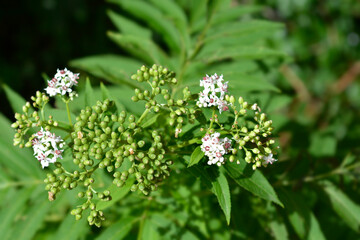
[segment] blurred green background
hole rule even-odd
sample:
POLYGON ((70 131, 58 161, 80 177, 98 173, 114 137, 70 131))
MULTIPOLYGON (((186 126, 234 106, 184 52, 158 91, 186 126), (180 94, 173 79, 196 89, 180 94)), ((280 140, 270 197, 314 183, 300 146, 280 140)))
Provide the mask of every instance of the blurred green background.
MULTIPOLYGON (((360 218, 357 214, 360 210, 359 166, 360 146, 360 2, 355 0, 336 1, 284 0, 270 0, 262 1, 250 0, 248 1, 233 1, 233 5, 258 6, 262 9, 251 14, 255 18, 284 23, 285 29, 281 31, 276 31, 266 44, 271 47, 284 52, 290 57, 279 64, 268 64, 261 61, 256 62, 265 74, 267 79, 282 91, 275 98, 281 109, 271 114, 279 137, 280 147, 279 162, 263 171, 288 208, 278 208, 275 215, 272 208, 257 208, 258 205, 265 205, 259 200, 249 200, 252 210, 251 214, 243 210, 235 210, 236 214, 251 217, 249 221, 239 220, 245 226, 252 224, 257 226, 245 230, 235 224, 232 228, 240 228, 244 235, 234 234, 231 239, 258 239, 270 236, 280 239, 284 230, 271 220, 283 221, 288 233, 288 239, 312 239, 297 228, 296 221, 304 221, 306 226, 315 216, 325 237, 329 239, 358 239, 360 218), (331 181, 341 192, 328 190, 329 195, 347 200, 336 203, 319 191, 323 180, 331 181), (288 200, 294 198, 299 199, 307 206, 297 205, 288 200), (266 229, 255 233, 257 227, 266 229), (293 192, 295 196, 289 197, 287 192, 293 192), (268 221, 275 225, 268 226, 268 221)), ((66 67, 71 60, 92 55, 109 53, 130 56, 107 38, 106 32, 115 28, 105 12, 109 8, 125 16, 131 15, 122 9, 102 1, 43 0, 19 3, 11 2, 1 3, 0 12, 0 30, 2 28, 0 68, 0 82, 6 84, 27 99, 37 90, 44 88, 45 83, 41 74, 45 73, 50 76, 55 73, 56 69, 66 67)), ((2 89, 0 89, 1 112, 12 120, 13 113, 2 89)), ((186 0, 178 0, 188 14, 191 10, 191 6, 186 4, 186 0)), ((92 77, 94 84, 109 79, 92 77)), ((234 195, 233 202, 242 201, 241 195, 234 195)), ((260 91, 255 93, 255 99, 264 94, 260 91)), ((263 98, 260 103, 267 103, 263 98)), ((155 39, 160 40, 156 34, 155 39)), ((53 229, 57 228, 50 224, 53 229)))
MULTIPOLYGON (((36 0, 34 1, 24 1, 20 2, 6 1, 1 3, 0 12, 0 29, 2 29, 2 36, 0 40, 1 47, 0 66, 0 83, 4 83, 8 85, 27 99, 36 91, 40 90, 46 86, 41 74, 44 73, 51 75, 55 73, 57 68, 63 68, 68 66, 68 62, 72 59, 92 54, 96 54, 114 52, 120 52, 119 49, 109 42, 105 34, 106 30, 111 27, 110 21, 106 15, 106 10, 108 6, 105 2, 92 0, 88 1, 82 0, 75 1, 67 0, 36 0)), ((0 109, 9 117, 13 115, 8 103, 3 92, 1 92, 1 102, 7 104, 1 104, 0 109)))

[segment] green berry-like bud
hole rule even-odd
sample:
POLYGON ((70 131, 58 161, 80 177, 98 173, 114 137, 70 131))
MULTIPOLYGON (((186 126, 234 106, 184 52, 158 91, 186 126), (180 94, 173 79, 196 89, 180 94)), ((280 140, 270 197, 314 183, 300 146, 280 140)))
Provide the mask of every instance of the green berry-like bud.
POLYGON ((136 102, 140 99, 136 96, 133 96, 131 99, 132 101, 136 102))
POLYGON ((128 119, 129 122, 131 123, 135 121, 135 119, 134 115, 130 115, 128 119))
POLYGON ((130 189, 133 193, 134 192, 137 190, 137 185, 135 184, 133 184, 130 189))

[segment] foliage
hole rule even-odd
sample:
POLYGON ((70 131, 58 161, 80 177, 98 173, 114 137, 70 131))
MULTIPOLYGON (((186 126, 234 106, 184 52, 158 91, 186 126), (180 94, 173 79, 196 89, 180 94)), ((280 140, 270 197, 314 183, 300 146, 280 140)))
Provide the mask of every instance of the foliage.
MULTIPOLYGON (((114 239, 131 238, 146 239, 259 239, 272 237, 278 239, 317 239, 356 238, 360 227, 357 183, 358 179, 359 129, 357 122, 359 116, 358 82, 345 91, 344 80, 336 83, 334 88, 327 88, 327 76, 335 77, 341 75, 327 59, 343 60, 337 56, 320 54, 313 61, 309 59, 305 38, 309 36, 305 30, 298 29, 291 40, 298 43, 299 48, 273 37, 275 32, 282 29, 282 24, 252 18, 262 9, 254 5, 231 5, 230 1, 137 1, 112 1, 116 10, 109 10, 108 14, 118 32, 107 32, 108 37, 129 56, 101 55, 72 60, 72 66, 113 84, 92 89, 89 80, 79 93, 84 95, 73 102, 73 113, 79 115, 84 107, 94 105, 97 100, 112 99, 118 111, 126 110, 139 118, 143 110, 130 100, 134 88, 141 87, 129 77, 143 64, 150 65, 154 63, 163 65, 177 73, 178 85, 171 87, 174 97, 180 97, 184 88, 188 85, 193 93, 199 92, 198 81, 205 74, 222 73, 229 84, 231 94, 258 102, 273 120, 276 134, 280 136, 281 153, 279 161, 262 172, 253 170, 244 164, 229 163, 214 172, 214 168, 205 168, 195 142, 183 155, 174 156, 173 174, 156 191, 146 198, 136 193, 127 195, 131 184, 117 190, 111 202, 99 202, 97 206, 108 215, 102 230, 88 228, 84 219, 75 222, 72 216, 66 216, 67 209, 79 206, 74 190, 58 195, 56 202, 48 202, 44 194, 42 180, 46 174, 39 168, 30 151, 14 149, 11 142, 13 134, 8 119, 0 118, 3 134, 0 143, 1 215, 4 220, 0 228, 4 238, 27 239, 63 238, 65 233, 70 239, 87 238, 114 239), (281 48, 294 49, 296 60, 303 53, 301 62, 289 63, 281 48), (327 72, 319 72, 312 81, 309 76, 317 72, 317 67, 327 72), (305 86, 295 73, 300 71, 305 81, 305 86), (277 70, 280 63, 286 63, 280 69, 281 77, 277 70), (316 59, 316 68, 310 67, 316 59), (10 207, 4 207, 11 201, 10 207)), ((15 112, 19 112, 26 101, 5 85, 5 90, 15 112)), ((66 117, 65 105, 57 99, 50 114, 66 117)), ((198 134, 193 128, 183 129, 181 139, 190 139, 198 134)), ((147 120, 144 128, 155 126, 164 119, 154 117, 147 120)), ((111 183, 104 171, 99 177, 99 186, 111 183)), ((350 62, 356 57, 355 52, 349 51, 346 60, 350 62)), ((63 164, 70 164, 73 157, 68 153, 63 164)), ((289 7, 284 12, 297 16, 295 10, 289 7)), ((307 4, 303 9, 310 9, 313 5, 307 4)))

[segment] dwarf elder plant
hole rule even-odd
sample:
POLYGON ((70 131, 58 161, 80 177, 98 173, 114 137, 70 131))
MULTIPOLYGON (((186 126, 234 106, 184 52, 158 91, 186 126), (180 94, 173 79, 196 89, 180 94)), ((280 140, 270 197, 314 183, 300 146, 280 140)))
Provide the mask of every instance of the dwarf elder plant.
MULTIPOLYGON (((58 202, 60 207, 65 198, 71 199, 65 210, 75 216, 65 220, 56 236, 62 237, 73 229, 79 237, 85 231, 84 220, 92 225, 109 227, 100 237, 106 239, 113 234, 120 239, 132 231, 138 230, 138 237, 145 239, 153 234, 155 240, 160 238, 159 228, 164 232, 163 238, 209 238, 213 233, 227 239, 231 236, 229 231, 218 231, 221 226, 229 225, 233 217, 234 236, 241 237, 241 231, 235 229, 238 224, 246 225, 246 220, 240 217, 247 207, 261 205, 265 212, 253 212, 261 217, 270 216, 283 205, 267 178, 257 169, 261 167, 276 168, 276 151, 273 123, 263 109, 271 102, 271 98, 279 90, 270 83, 271 74, 284 57, 283 53, 267 47, 267 39, 273 36, 275 30, 281 29, 281 24, 252 19, 251 14, 262 9, 255 6, 231 5, 230 1, 112 1, 117 11, 109 10, 108 14, 118 31, 108 31, 108 36, 129 56, 101 55, 72 60, 70 66, 90 74, 92 78, 85 78, 67 69, 60 70, 51 78, 47 77, 47 86, 43 91, 39 91, 26 103, 8 88, 4 88, 16 111, 15 120, 12 126, 15 130, 14 145, 31 148, 29 168, 22 169, 24 176, 35 174, 36 181, 46 174, 44 182, 47 198, 51 203, 41 201, 37 207, 37 216, 45 221, 46 216, 63 212, 64 208, 50 210, 58 202), (95 78, 103 79, 113 84, 94 88, 89 80, 95 78), (240 206, 237 202, 240 195, 248 200, 240 206), (219 215, 217 211, 223 211, 224 217, 219 215), (75 92, 80 84, 79 95, 75 92), (183 234, 181 229, 187 229, 183 234)), ((41 221, 33 221, 31 227, 33 234, 41 227, 41 221)), ((22 193, 25 198, 31 196, 31 190, 22 193)))
MULTIPOLYGON (((225 82, 222 75, 205 76, 199 85, 205 88, 199 94, 192 94, 187 86, 182 90, 183 96, 179 98, 174 97, 170 86, 177 83, 175 73, 158 65, 154 65, 150 68, 143 66, 131 78, 145 85, 142 90, 136 87, 132 102, 145 101, 145 107, 139 119, 125 111, 117 111, 114 101, 107 99, 98 102, 93 106, 82 109, 74 124, 72 122, 69 104, 77 94, 72 89, 78 82, 79 76, 66 69, 58 71, 48 83, 45 93, 38 92, 32 99, 32 104, 28 102, 23 107, 23 112, 15 114, 16 122, 11 125, 15 128, 14 145, 32 147, 36 158, 43 168, 54 162, 55 169, 44 180, 50 201, 55 200, 57 195, 64 189, 71 190, 79 188, 78 197, 84 199, 82 204, 71 211, 77 220, 81 219, 85 210, 89 209, 87 219, 90 225, 100 226, 105 219, 101 206, 101 201, 112 201, 112 195, 118 191, 111 186, 134 191, 139 191, 146 196, 157 189, 161 183, 169 177, 174 160, 174 155, 179 156, 177 160, 188 166, 198 165, 199 171, 208 178, 211 183, 216 185, 215 194, 229 224, 231 206, 229 188, 222 172, 206 165, 214 165, 237 169, 236 165, 249 163, 253 170, 275 162, 272 134, 272 123, 256 103, 250 104, 240 97, 236 101, 234 95, 227 95, 229 82, 225 82), (66 105, 69 124, 61 123, 51 115, 46 116, 46 108, 50 98, 59 95, 66 105), (112 182, 103 191, 96 187, 97 180, 95 172, 103 169, 112 176, 112 182), (61 162, 63 152, 69 149, 75 166, 65 169, 61 162), (57 128, 68 133, 63 139, 71 139, 67 142, 50 130, 57 128), (207 117, 204 108, 210 110, 212 117, 207 117), (224 118, 220 118, 219 114, 228 115, 224 118), (190 160, 186 161, 186 155, 190 156, 190 160), (35 134, 28 134, 37 129, 35 134), (161 121, 161 125, 154 124, 161 121)), ((276 196, 270 186, 269 190, 276 196)))

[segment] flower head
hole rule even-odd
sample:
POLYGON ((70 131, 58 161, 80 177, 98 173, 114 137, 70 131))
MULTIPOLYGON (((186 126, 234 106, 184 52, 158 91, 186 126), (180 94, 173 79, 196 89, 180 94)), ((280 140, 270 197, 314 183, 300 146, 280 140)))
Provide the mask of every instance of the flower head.
POLYGON ((205 75, 207 76, 202 79, 204 80, 200 80, 200 86, 204 87, 204 90, 199 94, 199 98, 196 104, 200 107, 206 107, 217 106, 221 115, 221 111, 225 111, 229 110, 227 101, 224 100, 225 95, 228 91, 228 82, 224 82, 223 75, 219 76, 215 74, 211 76, 205 75))
POLYGON ((263 161, 264 159, 263 164, 265 165, 270 164, 268 163, 272 164, 276 161, 278 160, 274 158, 273 159, 273 155, 271 152, 269 155, 265 156, 263 156, 263 161))
POLYGON ((56 162, 58 158, 62 159, 63 145, 63 140, 59 137, 52 133, 41 128, 41 130, 32 136, 34 136, 32 143, 35 157, 39 160, 42 166, 42 168, 50 166, 49 165, 49 163, 54 163, 56 162))
POLYGON ((77 79, 79 79, 79 73, 74 73, 70 71, 65 68, 64 70, 60 70, 58 69, 56 74, 55 75, 52 79, 48 81, 48 86, 49 87, 45 88, 46 92, 49 96, 54 96, 58 94, 63 95, 67 94, 68 92, 70 97, 73 97, 74 95, 72 88, 73 86, 78 84, 77 79))
POLYGON ((228 137, 222 138, 218 138, 220 137, 220 133, 216 132, 212 134, 207 134, 202 138, 202 142, 201 149, 209 159, 207 163, 208 163, 208 165, 216 164, 219 166, 225 163, 225 160, 224 155, 228 153, 231 149, 232 151, 231 144, 231 139, 227 138, 228 137))

